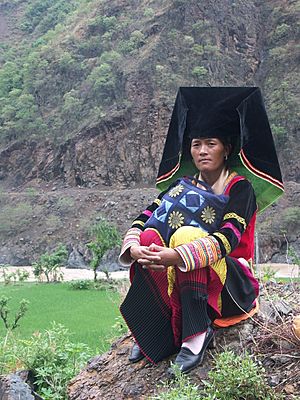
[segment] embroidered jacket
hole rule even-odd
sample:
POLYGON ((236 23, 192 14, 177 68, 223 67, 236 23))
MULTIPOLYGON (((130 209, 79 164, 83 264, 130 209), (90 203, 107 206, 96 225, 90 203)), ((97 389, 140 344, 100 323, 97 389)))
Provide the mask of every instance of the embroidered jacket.
POLYGON ((144 225, 144 229, 151 228, 157 231, 163 240, 165 245, 169 247, 169 242, 172 235, 177 229, 183 226, 192 226, 200 228, 207 233, 211 233, 219 228, 221 219, 223 214, 223 210, 229 197, 223 194, 217 195, 212 191, 210 187, 203 182, 199 181, 202 185, 208 186, 206 190, 204 187, 198 187, 193 183, 196 179, 186 177, 177 181, 176 185, 166 192, 161 200, 161 204, 151 215, 144 225))
MULTIPOLYGON (((257 207, 254 191, 250 182, 243 177, 233 173, 224 193, 228 197, 228 201, 225 206, 219 229, 211 233, 207 237, 196 239, 189 243, 174 248, 180 255, 184 262, 184 266, 181 269, 186 272, 213 264, 227 255, 238 258, 243 258, 251 262, 253 258, 254 248, 254 231, 257 207)), ((134 222, 124 238, 121 254, 119 260, 124 265, 130 265, 131 261, 128 250, 132 245, 139 244, 139 235, 145 228, 145 224, 159 206, 160 206, 162 197, 175 185, 172 185, 167 191, 161 192, 151 205, 144 210, 134 222)))

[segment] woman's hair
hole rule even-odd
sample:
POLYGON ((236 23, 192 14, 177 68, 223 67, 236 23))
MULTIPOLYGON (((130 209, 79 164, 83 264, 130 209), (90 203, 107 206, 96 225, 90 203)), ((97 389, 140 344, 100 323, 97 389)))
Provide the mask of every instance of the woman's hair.
POLYGON ((217 138, 222 142, 223 145, 229 149, 229 153, 228 156, 229 156, 233 153, 234 153, 238 143, 238 139, 237 136, 223 136, 225 137, 221 137, 217 138))

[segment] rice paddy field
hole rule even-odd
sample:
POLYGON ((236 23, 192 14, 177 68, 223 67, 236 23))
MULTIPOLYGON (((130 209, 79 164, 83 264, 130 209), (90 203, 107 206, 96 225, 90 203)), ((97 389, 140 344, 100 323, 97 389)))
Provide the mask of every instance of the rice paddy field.
MULTIPOLYGON (((20 326, 14 331, 23 338, 29 337, 35 332, 51 328, 52 321, 63 325, 67 328, 71 334, 71 339, 74 343, 79 342, 87 344, 93 352, 102 352, 107 350, 110 345, 109 340, 112 335, 115 334, 113 326, 120 317, 119 309, 120 297, 116 291, 108 290, 77 290, 71 289, 68 283, 26 283, 9 285, 0 284, 0 297, 3 295, 9 298, 9 308, 10 312, 9 319, 12 320, 21 300, 25 299, 29 301, 29 305, 28 310, 20 322, 20 326)), ((4 335, 5 331, 3 322, 0 319, 0 336, 4 335)))

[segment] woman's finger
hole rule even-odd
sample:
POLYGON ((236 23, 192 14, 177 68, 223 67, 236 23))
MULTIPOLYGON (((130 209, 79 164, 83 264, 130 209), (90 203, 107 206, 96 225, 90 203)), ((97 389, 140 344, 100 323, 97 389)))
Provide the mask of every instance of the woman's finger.
POLYGON ((156 257, 154 256, 158 257, 158 252, 156 251, 151 251, 150 249, 148 250, 149 249, 144 249, 143 254, 148 257, 156 257))
POLYGON ((149 246, 149 250, 152 251, 160 251, 164 249, 165 249, 165 247, 157 245, 154 243, 153 243, 149 246))
POLYGON ((142 265, 142 268, 145 269, 149 269, 157 271, 163 271, 167 268, 163 265, 153 264, 150 264, 146 265, 142 265))
POLYGON ((160 257, 156 256, 152 256, 154 257, 149 257, 145 258, 147 257, 140 258, 136 261, 139 261, 137 262, 143 265, 146 265, 155 263, 159 264, 161 260, 160 261, 160 257))

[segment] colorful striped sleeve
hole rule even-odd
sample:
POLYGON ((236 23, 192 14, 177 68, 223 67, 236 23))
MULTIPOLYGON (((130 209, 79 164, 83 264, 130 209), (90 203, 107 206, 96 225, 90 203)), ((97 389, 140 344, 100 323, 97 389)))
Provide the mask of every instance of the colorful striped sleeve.
POLYGON ((219 230, 203 238, 196 239, 189 243, 174 248, 180 255, 183 261, 183 266, 178 268, 185 272, 188 272, 198 268, 205 267, 219 260, 233 251, 237 247, 240 242, 241 238, 254 214, 256 213, 257 208, 254 191, 251 184, 246 180, 238 182, 232 186, 229 196, 229 200, 225 208, 222 222, 219 230))
POLYGON ((120 254, 118 260, 121 265, 126 266, 130 266, 133 261, 130 255, 130 249, 131 247, 136 245, 140 246, 140 236, 141 230, 137 228, 130 228, 127 232, 124 238, 120 254))
POLYGON ((133 261, 130 255, 130 247, 136 245, 140 245, 140 235, 144 228, 146 221, 150 218, 154 211, 158 208, 161 203, 161 199, 166 192, 167 191, 162 191, 158 196, 152 203, 152 204, 147 207, 133 222, 130 229, 127 232, 124 238, 121 250, 118 261, 121 265, 126 266, 130 266, 133 261))

